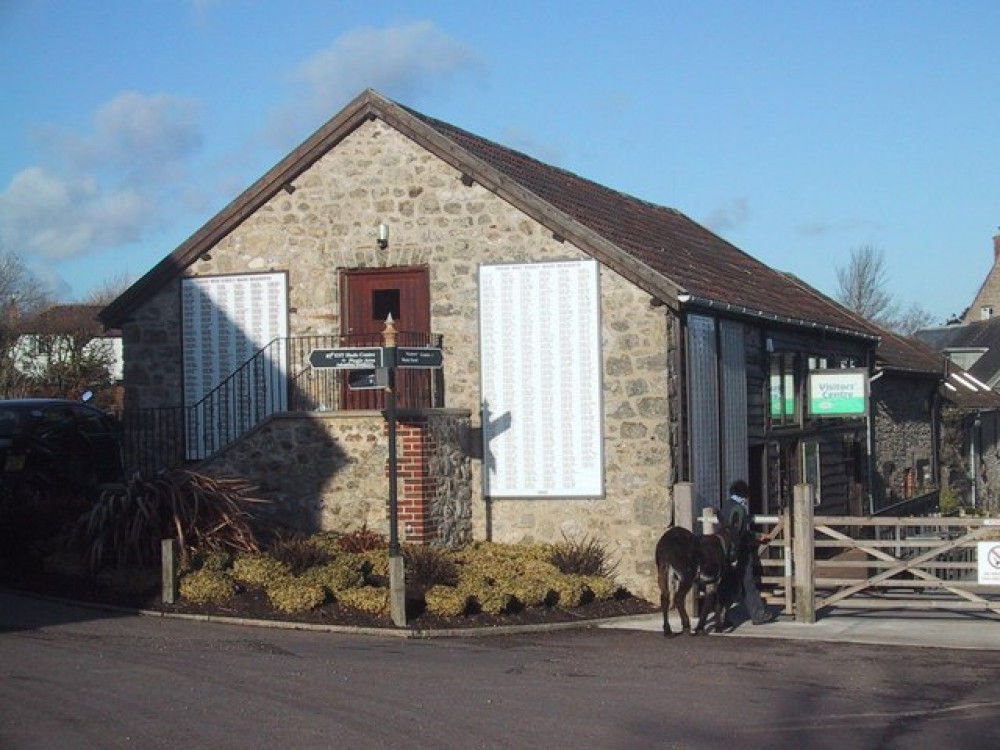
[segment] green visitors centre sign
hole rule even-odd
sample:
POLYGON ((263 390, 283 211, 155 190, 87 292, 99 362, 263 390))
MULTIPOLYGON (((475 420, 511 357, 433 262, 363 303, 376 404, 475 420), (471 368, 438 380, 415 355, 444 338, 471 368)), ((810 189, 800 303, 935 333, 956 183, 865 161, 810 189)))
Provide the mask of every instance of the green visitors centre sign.
POLYGON ((808 384, 808 411, 810 416, 819 417, 840 417, 863 416, 867 415, 868 381, 867 371, 863 369, 842 369, 840 370, 817 370, 809 373, 808 384))

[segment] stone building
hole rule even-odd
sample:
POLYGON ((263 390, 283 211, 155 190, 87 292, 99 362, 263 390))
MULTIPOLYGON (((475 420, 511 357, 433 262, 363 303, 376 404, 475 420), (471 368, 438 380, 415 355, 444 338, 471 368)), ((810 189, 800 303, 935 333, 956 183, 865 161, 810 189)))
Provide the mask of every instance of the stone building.
POLYGON ((654 543, 673 518, 674 498, 692 496, 696 510, 717 504, 730 481, 745 476, 752 485, 754 511, 775 510, 788 502, 795 482, 817 481, 825 507, 846 507, 850 493, 867 493, 867 384, 880 336, 870 326, 799 281, 769 268, 675 210, 651 204, 583 179, 366 91, 107 307, 101 320, 123 330, 127 424, 135 459, 195 463, 201 471, 247 475, 276 503, 281 520, 307 528, 387 527, 385 391, 376 387, 380 373, 315 367, 317 350, 379 347, 390 314, 402 347, 442 351, 441 367, 397 369, 400 534, 403 540, 450 544, 473 538, 508 542, 593 537, 618 560, 621 580, 636 592, 652 596, 654 543))
POLYGON ((1000 313, 1000 234, 993 236, 993 250, 994 262, 988 274, 976 295, 972 303, 965 311, 961 323, 968 324, 977 321, 989 320, 1000 313))

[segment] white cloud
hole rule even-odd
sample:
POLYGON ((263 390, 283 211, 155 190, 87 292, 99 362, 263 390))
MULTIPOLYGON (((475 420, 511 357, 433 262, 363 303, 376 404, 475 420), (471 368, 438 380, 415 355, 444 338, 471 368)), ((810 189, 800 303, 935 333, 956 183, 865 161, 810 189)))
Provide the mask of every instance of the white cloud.
POLYGON ((58 176, 39 167, 32 167, 18 174, 0 195, 0 239, 5 250, 29 257, 38 256, 55 260, 78 256, 91 251, 137 241, 141 237, 143 227, 152 217, 153 203, 133 188, 105 190, 92 175, 58 176))
POLYGON ((455 76, 481 69, 482 65, 474 51, 426 20, 403 26, 383 29, 367 28, 356 29, 337 38, 332 45, 309 58, 294 71, 293 80, 301 86, 300 94, 274 118, 270 136, 284 145, 327 120, 363 89, 372 88, 392 97, 411 101, 419 95, 448 85, 455 76))
POLYGON ((749 217, 749 209, 747 197, 734 198, 727 204, 717 208, 710 212, 704 221, 706 227, 719 234, 723 234, 737 228, 746 223, 749 217))
POLYGON ((47 131, 42 139, 52 151, 60 156, 75 170, 115 170, 117 177, 135 182, 176 178, 181 165, 200 148, 202 141, 196 104, 190 100, 162 94, 147 96, 134 92, 125 92, 101 107, 93 117, 93 131, 85 136, 57 131, 47 131))
POLYGON ((801 223, 798 227, 799 233, 812 237, 836 236, 846 234, 865 233, 870 234, 879 232, 884 228, 880 222, 864 219, 845 219, 834 221, 817 219, 801 223))
POLYGON ((131 92, 120 95, 99 109, 94 117, 92 131, 84 135, 50 129, 42 134, 43 160, 60 165, 56 168, 33 166, 17 174, 0 193, 0 250, 20 254, 26 258, 66 259, 141 241, 146 230, 157 223, 162 200, 183 176, 188 161, 200 147, 201 141, 196 109, 190 101, 164 95, 146 96, 131 92))

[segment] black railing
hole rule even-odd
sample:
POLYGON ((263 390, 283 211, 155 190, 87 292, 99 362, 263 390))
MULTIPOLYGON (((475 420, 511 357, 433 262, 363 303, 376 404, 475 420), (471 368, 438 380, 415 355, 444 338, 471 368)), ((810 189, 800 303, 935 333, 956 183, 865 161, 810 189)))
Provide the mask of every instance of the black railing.
MULTIPOLYGON (((190 407, 126 410, 123 418, 126 464, 130 472, 138 470, 148 472, 206 458, 239 439, 274 414, 289 411, 322 411, 384 409, 384 391, 380 389, 351 390, 349 379, 358 372, 311 367, 309 355, 315 349, 378 346, 382 344, 381 334, 365 335, 329 335, 274 339, 198 402, 190 407)), ((400 408, 438 408, 444 406, 444 381, 441 369, 397 370, 397 400, 400 408)), ((410 347, 441 346, 441 335, 419 332, 399 332, 397 345, 410 347)))

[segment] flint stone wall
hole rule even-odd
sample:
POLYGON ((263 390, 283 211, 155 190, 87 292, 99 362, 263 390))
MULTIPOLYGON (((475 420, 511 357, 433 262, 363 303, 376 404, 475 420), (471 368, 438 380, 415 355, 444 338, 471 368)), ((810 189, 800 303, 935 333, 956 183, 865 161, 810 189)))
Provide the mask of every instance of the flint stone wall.
MULTIPOLYGON (((458 171, 377 119, 360 127, 293 181, 294 193, 280 192, 184 272, 190 276, 279 271, 288 273, 289 329, 292 336, 340 333, 341 269, 426 266, 430 271, 431 329, 443 335, 446 406, 470 412, 473 436, 464 446, 468 468, 453 481, 467 483, 473 537, 508 542, 593 538, 603 544, 617 563, 619 580, 634 592, 655 598, 654 547, 671 516, 672 461, 668 368, 669 307, 652 307, 650 296, 606 266, 600 268, 605 495, 589 498, 484 499, 479 455, 480 406, 478 264, 582 259, 588 256, 476 182, 465 185, 458 171), (388 247, 380 250, 374 239, 379 222, 391 227, 388 247)), ((288 464, 276 462, 264 449, 240 448, 244 461, 227 458, 230 468, 247 467, 261 475, 273 492, 292 501, 294 513, 332 522, 380 522, 384 517, 376 487, 383 481, 383 469, 361 462, 339 465, 336 458, 315 458, 333 472, 325 480, 312 470, 314 497, 308 498, 301 478, 294 476, 305 464, 299 452, 287 451, 288 464), (357 506, 326 507, 334 487, 357 506), (281 488, 289 484, 301 487, 294 492, 281 488), (261 472, 255 462, 272 468, 261 472)), ((182 399, 180 291, 176 281, 145 303, 124 328, 128 408, 178 405, 182 399)), ((325 417, 296 431, 277 419, 269 423, 268 444, 292 441, 310 456, 309 442, 338 445, 353 460, 364 451, 378 453, 383 437, 341 415, 343 435, 330 433, 325 417)))

